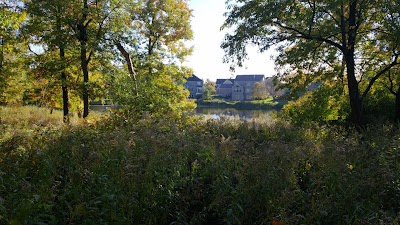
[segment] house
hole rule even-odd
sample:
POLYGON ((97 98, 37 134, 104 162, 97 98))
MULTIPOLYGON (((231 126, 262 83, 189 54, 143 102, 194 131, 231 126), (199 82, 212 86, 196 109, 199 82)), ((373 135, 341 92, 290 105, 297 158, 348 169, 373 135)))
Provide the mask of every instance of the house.
POLYGON ((253 90, 255 83, 260 82, 264 83, 265 79, 264 75, 237 75, 235 79, 217 79, 216 84, 216 91, 217 95, 234 100, 240 101, 243 100, 253 100, 253 90))
POLYGON ((259 82, 264 83, 265 79, 264 75, 237 75, 234 81, 234 83, 232 95, 232 99, 235 100, 252 100, 253 98, 253 89, 256 83, 259 82))
POLYGON ((216 94, 222 97, 227 98, 231 98, 232 94, 232 90, 234 79, 217 79, 216 84, 216 94))
POLYGON ((244 87, 238 84, 234 84, 236 85, 233 85, 232 90, 232 94, 231 99, 236 101, 240 101, 245 100, 245 94, 244 96, 245 91, 244 87))
POLYGON ((203 95, 204 91, 204 84, 203 80, 199 78, 195 75, 194 74, 190 77, 189 77, 184 85, 185 88, 190 91, 189 98, 199 98, 203 95))

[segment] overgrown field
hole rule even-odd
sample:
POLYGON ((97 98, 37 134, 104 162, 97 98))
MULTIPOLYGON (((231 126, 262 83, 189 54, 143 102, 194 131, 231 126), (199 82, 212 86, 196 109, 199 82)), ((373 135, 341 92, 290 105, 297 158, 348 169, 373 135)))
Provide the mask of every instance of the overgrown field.
POLYGON ((59 119, 52 119, 34 108, 1 108, 0 115, 0 224, 272 224, 400 224, 400 130, 395 126, 378 124, 369 127, 360 133, 341 127, 316 125, 307 127, 294 127, 284 122, 259 121, 249 122, 229 120, 203 120, 194 118, 166 119, 143 118, 135 119, 123 115, 100 119, 95 117, 88 122, 76 122, 71 125, 62 125, 59 119), (27 111, 26 116, 18 117, 20 111, 27 111))

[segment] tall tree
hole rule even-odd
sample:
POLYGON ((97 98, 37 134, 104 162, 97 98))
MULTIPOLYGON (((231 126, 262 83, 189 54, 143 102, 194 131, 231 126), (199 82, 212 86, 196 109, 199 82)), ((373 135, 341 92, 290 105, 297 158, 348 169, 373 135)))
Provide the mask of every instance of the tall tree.
POLYGON ((122 56, 129 73, 130 77, 134 83, 134 91, 136 96, 140 95, 139 94, 138 85, 138 76, 137 72, 135 68, 135 57, 137 54, 137 52, 132 52, 132 47, 133 45, 129 42, 134 41, 132 37, 135 36, 136 31, 133 24, 131 23, 132 19, 137 12, 140 5, 141 1, 119 1, 119 10, 113 13, 111 24, 107 37, 111 42, 111 46, 116 47, 120 55, 122 56))
POLYGON ((69 26, 75 34, 76 39, 80 42, 80 63, 83 77, 82 94, 84 106, 83 111, 83 118, 87 117, 89 113, 89 64, 91 61, 93 56, 99 48, 100 44, 104 37, 106 24, 108 23, 115 6, 114 1, 103 0, 95 1, 84 0, 82 1, 73 0, 71 5, 72 9, 70 15, 68 15, 69 19, 69 26))
POLYGON ((400 35, 400 5, 398 1, 389 0, 385 0, 385 6, 382 10, 384 13, 384 26, 385 30, 378 35, 380 35, 379 39, 385 44, 379 49, 380 53, 383 50, 391 50, 392 61, 393 67, 387 67, 386 75, 389 85, 387 85, 389 92, 395 96, 395 118, 396 122, 400 122, 400 66, 398 66, 400 63, 399 59, 400 51, 400 41, 397 39, 400 35))
MULTIPOLYGON (((119 35, 115 38, 118 42, 124 48, 126 53, 117 45, 118 48, 123 55, 128 55, 132 60, 132 64, 136 65, 136 85, 139 87, 134 89, 141 91, 132 94, 130 99, 124 98, 118 103, 133 105, 135 111, 139 113, 145 111, 157 114, 168 113, 181 110, 187 107, 191 108, 193 106, 186 103, 186 93, 183 89, 184 79, 192 74, 188 68, 181 66, 182 61, 191 53, 191 48, 185 47, 185 41, 192 38, 192 31, 190 25, 191 12, 185 0, 144 0, 142 1, 134 1, 126 10, 129 14, 131 19, 129 32, 119 35)), ((125 93, 120 93, 119 97, 126 96, 125 93)), ((125 61, 129 63, 129 58, 125 56, 125 61)), ((129 89, 124 87, 122 90, 131 90, 129 89)), ((115 88, 120 85, 114 85, 115 88)))
MULTIPOLYGON (((281 60, 277 60, 277 63, 288 63, 292 65, 289 75, 294 79, 307 79, 311 76, 317 75, 327 80, 346 81, 351 111, 351 119, 357 125, 362 125, 364 121, 362 102, 376 80, 398 63, 398 58, 391 55, 386 57, 377 65, 368 64, 373 56, 371 51, 362 51, 367 44, 374 43, 382 30, 385 18, 381 10, 382 6, 386 5, 388 1, 336 0, 318 0, 300 1, 292 0, 280 1, 258 0, 238 0, 236 1, 228 1, 228 12, 223 28, 234 28, 233 34, 227 34, 222 45, 226 54, 225 60, 240 65, 247 56, 246 48, 249 43, 257 45, 262 52, 273 45, 277 45, 281 60), (368 83, 361 93, 359 85, 361 81, 368 83)), ((399 46, 391 46, 397 49, 386 49, 385 52, 397 52, 399 46)), ((312 82, 313 78, 307 81, 312 82)))
POLYGON ((7 98, 6 93, 10 86, 9 80, 13 78, 18 81, 17 76, 21 77, 24 72, 21 69, 22 61, 23 57, 22 56, 27 50, 25 46, 26 41, 20 34, 21 27, 26 18, 26 14, 22 7, 22 3, 16 0, 0 1, 0 103, 7 103, 7 98))
MULTIPOLYGON (((71 33, 68 26, 68 19, 66 12, 71 6, 69 1, 41 0, 32 0, 27 2, 27 10, 30 17, 26 26, 28 34, 32 37, 31 39, 34 43, 42 48, 45 54, 50 54, 55 51, 58 51, 58 55, 59 59, 54 62, 50 67, 40 69, 45 70, 50 70, 51 73, 59 73, 59 80, 61 84, 63 108, 63 121, 68 122, 69 106, 69 102, 67 72, 67 66, 66 53, 67 47, 71 47, 73 42, 71 39, 71 33)), ((49 63, 48 61, 43 63, 49 63)))

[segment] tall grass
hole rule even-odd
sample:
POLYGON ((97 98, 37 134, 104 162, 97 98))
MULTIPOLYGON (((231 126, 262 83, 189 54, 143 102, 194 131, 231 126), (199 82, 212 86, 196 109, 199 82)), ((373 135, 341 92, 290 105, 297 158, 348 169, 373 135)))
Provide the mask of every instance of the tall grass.
POLYGON ((163 118, 151 118, 147 116, 138 120, 131 120, 126 116, 90 123, 82 123, 50 129, 41 128, 33 134, 12 134, 9 138, 0 137, 0 224, 269 224, 273 221, 283 224, 399 224, 400 220, 400 133, 396 127, 389 125, 374 125, 360 133, 339 127, 316 126, 306 127, 294 127, 282 121, 269 122, 229 120, 203 120, 192 118, 183 118, 179 121, 163 118))
POLYGON ((50 125, 59 126, 62 124, 62 112, 58 110, 51 110, 47 108, 42 108, 34 106, 14 107, 10 107, 0 106, 0 113, 1 123, 3 124, 7 123, 8 125, 17 126, 27 126, 31 125, 44 126, 52 126, 50 125))
MULTIPOLYGON (((22 128, 32 128, 36 126, 45 127, 59 127, 66 124, 63 123, 63 113, 59 110, 46 108, 42 107, 32 106, 9 106, 11 107, 0 106, 0 124, 4 126, 12 126, 22 128)), ((84 120, 80 118, 76 115, 72 113, 69 117, 69 125, 77 125, 81 123, 90 122, 94 122, 101 119, 103 117, 107 117, 107 115, 95 111, 91 111, 88 118, 84 120)))

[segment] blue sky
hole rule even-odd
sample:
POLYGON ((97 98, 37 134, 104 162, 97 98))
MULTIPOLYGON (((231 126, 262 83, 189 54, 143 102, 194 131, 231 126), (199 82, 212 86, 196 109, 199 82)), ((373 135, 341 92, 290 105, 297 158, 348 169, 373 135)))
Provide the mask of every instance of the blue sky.
POLYGON ((269 58, 274 51, 271 50, 261 54, 254 48, 250 46, 249 53, 249 60, 245 61, 243 68, 237 68, 233 75, 229 70, 229 64, 224 64, 222 60, 223 60, 224 51, 220 48, 220 45, 223 40, 226 31, 220 31, 220 28, 224 21, 223 13, 226 12, 225 5, 225 0, 188 0, 189 6, 193 11, 193 17, 191 23, 194 34, 194 40, 189 44, 194 45, 194 51, 185 64, 194 70, 194 74, 204 80, 209 79, 214 81, 218 78, 229 78, 235 75, 242 74, 263 74, 266 76, 271 76, 275 73, 273 61, 269 58))

